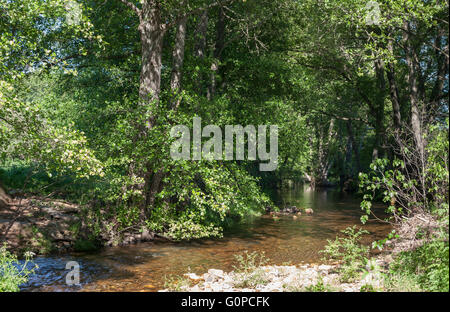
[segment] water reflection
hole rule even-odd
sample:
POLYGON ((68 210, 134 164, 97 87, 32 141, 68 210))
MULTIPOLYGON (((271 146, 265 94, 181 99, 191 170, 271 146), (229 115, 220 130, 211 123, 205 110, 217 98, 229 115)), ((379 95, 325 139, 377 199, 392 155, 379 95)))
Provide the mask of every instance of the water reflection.
MULTIPOLYGON (((333 239, 340 230, 355 224, 360 225, 361 212, 358 199, 330 190, 313 191, 304 186, 299 186, 294 188, 280 191, 275 202, 280 206, 291 205, 314 209, 314 215, 310 216, 303 215, 295 220, 290 216, 283 216, 278 221, 269 216, 258 218, 227 231, 223 239, 176 243, 145 243, 131 246, 110 248, 95 254, 75 254, 59 258, 38 258, 39 269, 37 273, 23 289, 35 291, 73 290, 92 291, 154 291, 163 287, 167 276, 181 274, 190 271, 200 274, 211 268, 231 270, 234 263, 234 255, 244 251, 264 251, 273 264, 312 262, 320 262, 319 250, 324 247, 327 239, 333 239), (65 286, 65 263, 71 260, 79 261, 81 265, 81 289, 65 286)), ((372 234, 365 241, 384 238, 391 228, 387 225, 372 221, 363 227, 372 234)))

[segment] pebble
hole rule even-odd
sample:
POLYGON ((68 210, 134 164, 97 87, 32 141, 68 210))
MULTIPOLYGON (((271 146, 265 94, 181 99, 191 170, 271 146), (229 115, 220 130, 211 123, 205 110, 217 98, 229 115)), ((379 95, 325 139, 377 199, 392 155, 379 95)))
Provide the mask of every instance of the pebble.
POLYGON ((192 273, 187 273, 183 275, 185 276, 192 280, 198 280, 202 279, 202 277, 197 275, 198 274, 192 273))
POLYGON ((316 285, 321 279, 324 284, 330 286, 337 291, 350 292, 355 292, 360 291, 361 286, 365 284, 370 284, 377 288, 382 286, 382 274, 375 272, 371 272, 365 275, 362 280, 351 283, 339 283, 339 274, 335 273, 338 265, 312 264, 304 264, 297 267, 292 265, 288 266, 279 266, 275 265, 269 266, 263 266, 259 268, 263 273, 267 283, 262 283, 252 288, 240 288, 236 287, 242 275, 234 272, 226 272, 216 269, 209 269, 208 272, 200 276, 194 273, 186 273, 185 276, 192 280, 199 281, 194 286, 185 288, 186 291, 197 292, 207 291, 220 292, 252 292, 256 291, 269 292, 279 292, 291 289, 297 290, 316 285))

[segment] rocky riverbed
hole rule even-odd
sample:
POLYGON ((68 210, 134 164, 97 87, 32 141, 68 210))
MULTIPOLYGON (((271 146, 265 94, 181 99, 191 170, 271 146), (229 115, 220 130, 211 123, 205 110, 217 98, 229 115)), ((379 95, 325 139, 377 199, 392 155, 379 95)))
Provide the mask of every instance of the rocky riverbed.
POLYGON ((221 270, 211 269, 207 272, 201 275, 193 273, 186 273, 183 279, 179 280, 177 285, 160 291, 216 292, 251 292, 322 291, 349 292, 371 291, 383 288, 383 280, 381 272, 386 263, 382 258, 371 260, 371 264, 366 267, 367 271, 360 278, 350 282, 342 282, 339 272, 339 264, 313 264, 281 266, 277 265, 262 266, 255 269, 250 272, 238 272, 232 271, 227 273, 221 270))

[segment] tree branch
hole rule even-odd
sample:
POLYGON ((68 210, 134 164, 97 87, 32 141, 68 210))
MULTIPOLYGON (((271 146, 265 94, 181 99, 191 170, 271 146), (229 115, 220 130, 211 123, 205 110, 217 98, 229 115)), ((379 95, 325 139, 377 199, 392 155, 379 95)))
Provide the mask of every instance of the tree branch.
POLYGON ((134 5, 134 4, 126 0, 120 0, 121 2, 131 9, 140 17, 141 15, 141 10, 134 5))
POLYGON ((222 0, 218 0, 206 6, 197 8, 196 9, 192 9, 185 13, 178 16, 177 16, 175 20, 165 25, 166 28, 168 28, 178 24, 179 21, 192 15, 195 14, 199 13, 205 10, 207 10, 216 6, 224 6, 225 4, 229 4, 235 1, 236 0, 226 0, 220 1, 222 0))

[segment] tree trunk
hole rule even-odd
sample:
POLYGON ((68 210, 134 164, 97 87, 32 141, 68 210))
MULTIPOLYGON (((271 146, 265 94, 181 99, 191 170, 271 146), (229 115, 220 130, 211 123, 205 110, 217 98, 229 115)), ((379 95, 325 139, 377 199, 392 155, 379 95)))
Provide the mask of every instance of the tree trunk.
POLYGON ((352 126, 350 118, 346 123, 348 135, 351 142, 352 149, 355 156, 356 168, 356 174, 360 174, 359 173, 361 170, 360 160, 359 149, 356 143, 355 137, 354 136, 352 126))
MULTIPOLYGON (((399 130, 401 126, 401 111, 400 106, 398 89, 397 84, 395 78, 395 72, 393 63, 388 63, 387 68, 387 76, 389 85, 390 95, 392 105, 393 113, 393 125, 395 130, 399 130)), ((393 43, 391 39, 388 44, 388 49, 393 56, 393 43)))
MULTIPOLYGON (((160 91, 161 79, 163 41, 165 33, 165 28, 161 21, 161 13, 158 1, 151 0, 143 2, 142 15, 139 27, 141 42, 141 49, 142 59, 140 79, 139 94, 141 105, 149 105, 149 102, 154 102, 158 105, 160 91)), ((156 118, 150 111, 150 117, 148 121, 147 127, 152 128, 156 118)))
POLYGON ((416 146, 421 156, 423 155, 424 150, 420 113, 418 88, 417 75, 415 61, 415 53, 414 49, 411 44, 410 40, 411 40, 409 33, 410 29, 409 23, 405 21, 404 24, 405 30, 403 34, 403 39, 405 47, 405 51, 406 61, 408 68, 408 74, 409 96, 411 108, 411 125, 416 146))
MULTIPOLYGON (((177 25, 177 29, 175 39, 175 43, 173 53, 173 61, 172 74, 170 86, 172 91, 174 95, 178 94, 181 88, 181 84, 182 68, 184 60, 185 43, 186 33, 186 29, 187 17, 180 19, 177 25)), ((160 189, 160 186, 165 174, 163 168, 161 168, 152 176, 151 182, 146 200, 146 206, 151 207, 154 205, 156 197, 160 189)), ((176 96, 172 103, 172 108, 175 112, 178 108, 181 100, 176 96)))
MULTIPOLYGON (((203 59, 205 58, 205 54, 207 34, 209 18, 208 17, 208 11, 204 10, 200 16, 200 19, 197 26, 196 31, 196 40, 194 49, 194 53, 195 57, 199 59, 203 65, 203 59)), ((209 92, 203 88, 205 79, 202 70, 200 70, 198 78, 196 82, 196 90, 199 95, 204 95, 209 92)))
MULTIPOLYGON (((171 89, 176 96, 181 87, 181 82, 182 68, 184 60, 185 43, 186 31, 186 27, 187 17, 181 19, 178 24, 176 33, 175 44, 173 52, 173 64, 171 82, 171 89)), ((172 109, 177 110, 181 100, 177 95, 172 104, 172 109)))
POLYGON ((377 80, 379 91, 377 95, 377 100, 375 101, 375 105, 372 105, 372 112, 375 116, 375 140, 373 148, 372 156, 372 160, 382 157, 383 153, 382 146, 384 142, 384 103, 386 84, 384 76, 384 62, 381 60, 375 60, 375 71, 377 76, 377 80))
MULTIPOLYGON (((158 106, 161 82, 162 55, 163 49, 163 41, 165 33, 165 28, 161 20, 161 13, 159 1, 150 0, 142 2, 142 12, 140 17, 139 32, 140 32, 142 61, 141 68, 139 91, 140 105, 145 107, 145 111, 149 112, 149 118, 146 125, 147 130, 151 129, 154 125, 157 117, 151 110, 151 103, 158 106)), ((143 203, 141 218, 148 218, 151 212, 148 204, 150 200, 152 187, 155 183, 153 180, 156 176, 151 174, 152 166, 147 163, 146 168, 147 171, 140 174, 144 179, 143 191, 145 198, 143 203)), ((146 131, 144 131, 144 138, 146 135, 146 131)))
POLYGON ((328 177, 329 171, 331 167, 331 163, 329 160, 329 153, 330 145, 335 135, 334 127, 335 125, 335 118, 331 118, 327 134, 323 129, 318 129, 319 144, 318 149, 318 153, 317 166, 315 171, 313 175, 314 185, 325 186, 329 184, 328 177))
POLYGON ((11 200, 11 198, 6 192, 2 185, 2 183, 0 180, 0 209, 2 209, 6 208, 11 200))
MULTIPOLYGON (((443 97, 444 84, 448 73, 448 64, 445 59, 446 58, 445 53, 441 52, 442 46, 442 38, 445 34, 444 29, 440 28, 436 37, 435 42, 436 47, 435 51, 437 62, 437 78, 433 87, 430 99, 430 103, 427 108, 427 120, 431 123, 435 116, 436 116, 439 104, 443 97)), ((448 48, 448 44, 444 50, 448 48)))
POLYGON ((383 125, 383 119, 384 114, 381 112, 376 111, 375 130, 375 140, 372 153, 372 160, 374 160, 380 157, 382 157, 383 154, 382 147, 384 132, 383 125))
POLYGON ((200 58, 204 58, 205 55, 206 41, 208 22, 208 11, 204 10, 200 16, 200 19, 197 26, 196 33, 196 40, 194 53, 196 57, 200 58))
POLYGON ((219 13, 218 22, 216 28, 216 39, 214 51, 213 56, 214 59, 212 65, 211 63, 210 85, 207 96, 208 100, 210 100, 215 96, 217 83, 216 78, 217 73, 219 69, 219 65, 222 51, 224 47, 225 31, 225 16, 223 13, 222 9, 219 9, 219 13))

